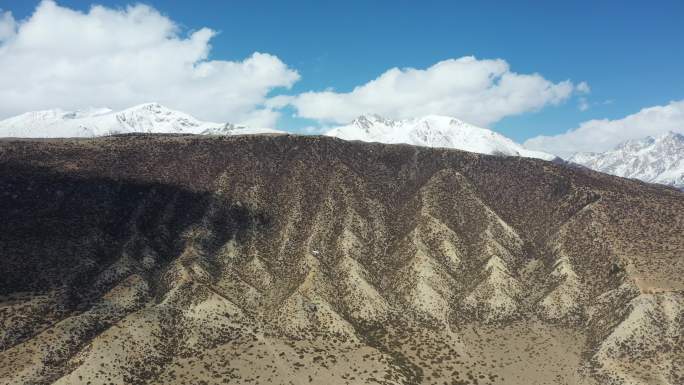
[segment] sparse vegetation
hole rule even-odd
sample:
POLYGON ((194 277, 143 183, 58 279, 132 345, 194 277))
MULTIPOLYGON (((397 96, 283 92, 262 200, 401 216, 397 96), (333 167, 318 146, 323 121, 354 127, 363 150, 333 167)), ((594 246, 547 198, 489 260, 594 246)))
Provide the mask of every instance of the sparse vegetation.
POLYGON ((134 135, 82 140, 0 141, 0 332, 0 383, 15 384, 274 384, 485 384, 576 383, 580 384, 681 383, 684 304, 684 194, 670 189, 629 181, 538 160, 479 155, 451 150, 351 142, 319 137, 273 136, 215 137, 134 135))

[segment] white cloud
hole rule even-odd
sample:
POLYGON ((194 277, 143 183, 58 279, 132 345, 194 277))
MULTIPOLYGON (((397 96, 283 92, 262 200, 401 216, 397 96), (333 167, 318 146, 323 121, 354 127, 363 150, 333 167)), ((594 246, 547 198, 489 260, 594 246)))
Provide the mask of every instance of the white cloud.
POLYGON ((528 148, 550 152, 562 157, 570 155, 575 152, 597 152, 606 151, 627 140, 659 135, 669 131, 678 132, 684 132, 684 100, 670 102, 664 106, 657 106, 645 108, 634 114, 625 117, 621 119, 611 120, 606 119, 592 120, 581 123, 579 127, 562 134, 553 136, 540 136, 527 140, 524 144, 528 148))
MULTIPOLYGON (((583 81, 575 85, 575 92, 581 95, 586 95, 590 93, 591 89, 587 82, 583 81)), ((578 99, 578 109, 581 111, 585 111, 590 108, 590 104, 586 96, 580 96, 578 99)))
POLYGON ((11 38, 15 35, 16 29, 16 22, 11 12, 3 12, 0 8, 0 43, 11 38))
POLYGON ((574 92, 585 94, 591 90, 585 81, 574 86, 570 81, 552 82, 537 74, 519 74, 511 71, 505 60, 478 60, 473 57, 444 60, 424 69, 394 68, 347 93, 327 89, 317 92, 269 97, 274 88, 290 88, 299 78, 299 74, 273 55, 258 52, 238 62, 210 59, 211 41, 217 32, 205 27, 187 34, 172 20, 147 5, 134 5, 119 10, 95 5, 86 13, 60 6, 51 0, 45 0, 39 4, 30 18, 17 22, 9 11, 0 14, 0 118, 33 110, 53 108, 74 109, 106 106, 118 110, 140 103, 155 101, 189 113, 203 120, 228 121, 255 126, 274 126, 284 107, 292 105, 300 117, 318 120, 320 124, 345 123, 364 113, 377 113, 394 119, 434 114, 452 115, 485 127, 505 117, 532 111, 563 102, 574 92))
POLYGON ((280 113, 264 106, 271 90, 280 87, 290 87, 300 76, 276 57, 265 53, 255 53, 241 61, 210 60, 210 41, 216 34, 212 29, 204 28, 184 35, 176 23, 149 6, 137 5, 118 10, 94 5, 86 14, 60 6, 52 1, 42 1, 29 19, 17 23, 9 12, 0 15, 0 118, 32 110, 58 107, 72 109, 94 106, 106 106, 116 109, 151 101, 155 101, 192 114, 202 119, 247 123, 256 126, 272 126, 280 113))
POLYGON ((576 85, 576 90, 578 93, 587 94, 591 92, 591 89, 587 82, 583 81, 576 85))
POLYGON ((584 111, 588 110, 590 106, 588 101, 586 97, 580 97, 578 100, 578 107, 580 111, 584 111))
MULTIPOLYGON (((376 113, 389 118, 404 118, 433 114, 452 115, 472 123, 486 126, 507 116, 538 110, 545 106, 561 103, 573 93, 574 86, 570 81, 550 82, 538 74, 520 74, 510 71, 508 63, 503 60, 479 60, 473 57, 463 57, 439 62, 426 69, 404 68, 393 68, 383 73, 377 78, 346 93, 328 90, 319 92, 307 92, 294 97, 277 99, 276 105, 291 104, 297 111, 298 116, 326 122, 345 123, 364 113, 376 113)), ((581 88, 588 90, 586 83, 581 88)))

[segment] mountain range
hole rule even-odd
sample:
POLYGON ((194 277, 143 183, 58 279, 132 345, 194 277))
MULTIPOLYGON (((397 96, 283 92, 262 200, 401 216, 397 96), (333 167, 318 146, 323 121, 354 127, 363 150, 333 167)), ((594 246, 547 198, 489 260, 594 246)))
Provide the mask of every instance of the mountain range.
POLYGON ((477 127, 452 117, 431 115, 420 118, 399 120, 386 119, 376 115, 363 115, 353 121, 348 125, 334 128, 327 131, 325 135, 332 136, 347 140, 359 140, 367 142, 377 142, 394 144, 399 143, 431 147, 455 148, 461 150, 484 154, 531 157, 547 160, 554 160, 556 156, 543 152, 530 150, 504 136, 484 128, 477 127))
MULTIPOLYGON (((0 137, 52 138, 63 137, 93 137, 126 133, 162 133, 224 135, 234 135, 284 132, 266 128, 254 128, 228 123, 216 123, 201 121, 185 113, 170 109, 156 103, 147 103, 120 111, 103 108, 80 111, 64 111, 58 109, 30 112, 0 121, 0 137)), ((398 120, 387 119, 377 115, 362 115, 347 125, 327 129, 325 135, 343 139, 394 144, 400 143, 430 147, 452 148, 483 154, 527 157, 548 160, 560 160, 555 155, 539 151, 530 150, 508 138, 493 131, 472 125, 452 117, 431 115, 419 118, 398 120)), ((676 133, 670 133, 653 138, 649 137, 623 143, 613 150, 602 153, 578 153, 570 157, 567 161, 602 172, 623 177, 638 179, 647 182, 671 185, 680 189, 684 188, 684 136, 676 133)))
POLYGON ((494 156, 443 148, 348 141, 322 136, 272 135, 218 136, 137 134, 81 139, 3 139, 0 147, 0 384, 386 384, 474 384, 676 385, 684 380, 684 193, 662 185, 648 184, 534 158, 494 156))
POLYGON ((647 182, 671 185, 684 190, 684 135, 678 133, 670 132, 656 137, 647 137, 642 139, 626 141, 610 151, 602 153, 578 153, 569 158, 568 161, 599 171, 614 175, 641 180, 647 182))
POLYGON ((268 129, 257 129, 229 123, 217 123, 201 121, 188 114, 170 109, 157 103, 147 103, 119 111, 114 111, 107 108, 100 108, 78 111, 66 111, 57 109, 29 112, 0 121, 0 137, 50 138, 69 137, 93 137, 118 134, 133 133, 165 133, 222 135, 268 133, 276 133, 280 131, 268 129))

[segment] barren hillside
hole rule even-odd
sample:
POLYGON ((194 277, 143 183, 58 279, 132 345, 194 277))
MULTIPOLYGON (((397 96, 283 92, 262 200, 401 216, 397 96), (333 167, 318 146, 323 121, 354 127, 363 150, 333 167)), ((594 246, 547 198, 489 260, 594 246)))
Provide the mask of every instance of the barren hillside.
POLYGON ((684 375, 684 192, 529 158, 487 156, 453 150, 343 141, 335 138, 274 135, 223 137, 139 135, 77 140, 0 140, 0 384, 271 384, 682 384, 684 375))

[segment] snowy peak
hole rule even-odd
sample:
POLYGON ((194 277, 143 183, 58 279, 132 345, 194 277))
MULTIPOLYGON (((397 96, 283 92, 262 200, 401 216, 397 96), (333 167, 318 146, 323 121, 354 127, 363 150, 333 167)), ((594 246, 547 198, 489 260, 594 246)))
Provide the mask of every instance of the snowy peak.
POLYGON ((365 114, 367 115, 362 115, 353 120, 351 124, 357 127, 366 129, 370 129, 375 126, 379 124, 390 126, 395 123, 394 121, 382 118, 381 116, 374 114, 365 114))
POLYGON ((387 119, 377 115, 368 114, 360 116, 347 125, 334 128, 324 134, 347 140, 358 140, 370 142, 392 143, 390 144, 402 143, 421 146, 452 148, 478 153, 529 157, 551 160, 556 158, 552 154, 528 150, 521 145, 505 137, 490 130, 474 126, 453 117, 434 115, 430 115, 418 118, 399 120, 387 119))
POLYGON ((239 125, 230 123, 226 123, 219 126, 210 127, 202 131, 200 134, 207 135, 236 135, 259 134, 281 134, 284 132, 276 130, 265 128, 251 128, 243 125, 239 125))
POLYGON ((278 133, 279 131, 268 129, 254 129, 230 123, 218 123, 201 121, 188 114, 168 108, 158 103, 146 103, 119 111, 103 108, 73 111, 66 111, 58 109, 30 112, 0 121, 0 137, 36 137, 45 138, 68 137, 91 137, 127 133, 171 133, 225 135, 268 133, 278 133))
POLYGON ((684 135, 670 131, 655 137, 649 136, 639 139, 634 139, 626 141, 616 146, 615 150, 628 151, 640 151, 649 149, 654 146, 663 149, 672 148, 672 146, 680 146, 684 141, 684 135))
POLYGON ((641 149, 645 148, 655 143, 655 138, 651 137, 652 136, 648 136, 644 138, 628 140, 621 143, 615 147, 615 150, 622 151, 637 151, 641 149))
POLYGON ((669 132, 655 137, 648 137, 626 141, 619 145, 613 150, 602 153, 578 153, 569 158, 569 161, 595 170, 618 176, 637 179, 647 182, 671 185, 681 189, 684 188, 684 134, 669 132))
POLYGON ((158 132, 197 133, 197 129, 204 129, 206 125, 217 126, 221 124, 215 123, 202 122, 187 114, 169 109, 157 103, 146 103, 123 110, 114 114, 115 121, 123 128, 122 132, 141 132, 154 133, 158 132))
POLYGON ((653 139, 652 143, 656 148, 657 150, 666 152, 669 151, 676 151, 684 146, 684 135, 679 133, 673 132, 670 131, 653 139))

